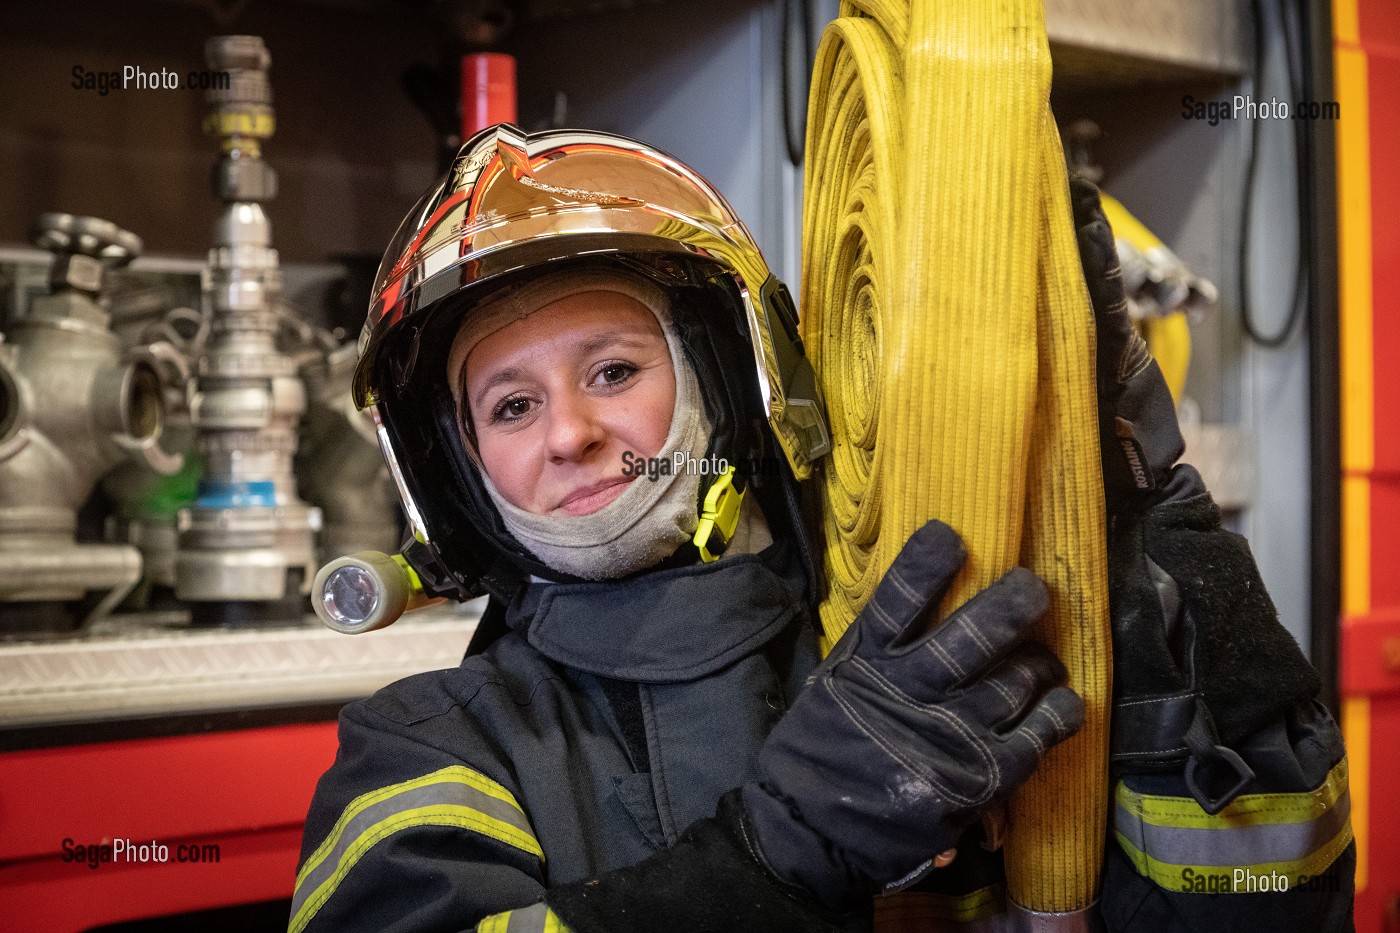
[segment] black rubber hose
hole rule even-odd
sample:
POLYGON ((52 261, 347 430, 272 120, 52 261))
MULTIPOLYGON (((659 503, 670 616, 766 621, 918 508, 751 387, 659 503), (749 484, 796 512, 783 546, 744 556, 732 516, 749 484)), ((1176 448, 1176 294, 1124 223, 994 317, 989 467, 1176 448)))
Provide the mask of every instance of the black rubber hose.
POLYGON ((812 56, 812 34, 811 17, 806 0, 782 0, 781 13, 780 63, 784 138, 789 160, 794 167, 802 164, 805 145, 807 89, 810 84, 812 56), (795 94, 792 64, 792 46, 795 40, 801 43, 802 65, 801 73, 804 77, 801 97, 795 94), (799 21, 794 30, 794 6, 799 21))
MULTIPOLYGON (((1249 249, 1251 244, 1250 227, 1253 215, 1253 203, 1262 120, 1256 119, 1251 123, 1249 152, 1247 157, 1241 211, 1241 230, 1239 240, 1239 302, 1242 327, 1251 340, 1266 348, 1279 348, 1287 342, 1303 317, 1307 305, 1308 279, 1305 245, 1312 233, 1311 181, 1308 177, 1311 154, 1310 142, 1295 117, 1293 126, 1295 149, 1295 175, 1298 199, 1298 249, 1292 293, 1287 318, 1277 333, 1269 335, 1262 333, 1253 319, 1249 249)), ((1286 7, 1279 10, 1284 37, 1284 51, 1292 107, 1298 106, 1303 100, 1295 65, 1293 27, 1286 7)), ((1251 5, 1255 27, 1255 50, 1251 93, 1262 94, 1265 67, 1263 34, 1266 26, 1261 0, 1252 0, 1251 5)))

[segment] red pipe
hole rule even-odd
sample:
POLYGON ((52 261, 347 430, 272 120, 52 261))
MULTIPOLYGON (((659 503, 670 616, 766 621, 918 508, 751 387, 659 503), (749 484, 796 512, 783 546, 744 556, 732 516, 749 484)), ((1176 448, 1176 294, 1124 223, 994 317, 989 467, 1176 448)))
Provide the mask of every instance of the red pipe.
POLYGON ((515 123, 517 119, 516 67, 513 56, 500 53, 481 53, 462 56, 461 61, 461 118, 462 140, 468 139, 484 128, 500 123, 515 123))

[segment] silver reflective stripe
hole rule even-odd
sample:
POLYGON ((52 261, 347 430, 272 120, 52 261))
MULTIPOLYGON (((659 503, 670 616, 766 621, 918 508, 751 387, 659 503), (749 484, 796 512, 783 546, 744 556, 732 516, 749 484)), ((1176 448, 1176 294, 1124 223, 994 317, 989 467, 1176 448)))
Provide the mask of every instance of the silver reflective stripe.
POLYGON ((543 902, 529 907, 492 915, 481 921, 476 928, 476 933, 568 933, 568 929, 558 917, 543 902))
POLYGON ((1350 793, 1345 791, 1332 807, 1313 819, 1300 822, 1233 826, 1226 828, 1190 828, 1156 825, 1144 821, 1121 806, 1116 807, 1117 830, 1139 851, 1160 862, 1197 867, 1239 867, 1301 860, 1334 839, 1347 823, 1350 812, 1350 793))
POLYGON ((1186 893, 1252 893, 1259 890, 1288 890, 1325 872, 1352 841, 1347 759, 1341 759, 1318 787, 1310 791, 1241 795, 1217 814, 1207 814, 1193 798, 1146 794, 1135 790, 1126 782, 1120 782, 1115 793, 1115 834, 1120 847, 1140 874, 1165 888, 1186 893))
POLYGON ((524 909, 510 912, 507 933, 551 933, 564 930, 563 926, 545 904, 541 903, 524 909))
POLYGON ((513 796, 503 786, 464 766, 452 766, 427 775, 368 793, 352 801, 320 847, 307 859, 298 876, 292 906, 290 933, 300 933, 357 862, 378 842, 401 830, 422 826, 462 828, 496 840, 543 861, 543 854, 527 818, 513 796))

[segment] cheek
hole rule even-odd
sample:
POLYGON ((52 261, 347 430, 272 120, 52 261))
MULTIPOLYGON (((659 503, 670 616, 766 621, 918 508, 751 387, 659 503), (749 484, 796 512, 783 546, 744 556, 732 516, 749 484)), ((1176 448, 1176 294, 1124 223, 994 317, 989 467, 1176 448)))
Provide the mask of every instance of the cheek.
POLYGON ((659 379, 647 386, 638 386, 646 391, 638 394, 635 405, 627 415, 620 434, 628 443, 629 448, 645 456, 669 455, 673 452, 660 450, 669 432, 675 405, 675 388, 673 375, 668 372, 665 379, 659 379))
POLYGON ((528 509, 534 486, 534 473, 529 467, 530 460, 519 438, 492 437, 488 434, 479 438, 478 449, 485 471, 500 494, 511 504, 517 507, 528 509))

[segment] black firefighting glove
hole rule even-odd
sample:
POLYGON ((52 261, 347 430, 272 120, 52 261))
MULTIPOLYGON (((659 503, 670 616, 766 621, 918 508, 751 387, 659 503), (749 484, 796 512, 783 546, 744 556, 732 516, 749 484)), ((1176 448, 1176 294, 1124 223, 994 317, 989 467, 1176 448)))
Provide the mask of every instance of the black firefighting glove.
POLYGON ((931 634, 927 632, 942 595, 966 559, 955 531, 935 520, 912 535, 860 615, 813 675, 759 753, 760 779, 724 795, 715 816, 692 823, 674 846, 630 867, 549 889, 545 901, 573 933, 650 933, 662 925, 672 933, 853 933, 871 928, 871 893, 913 885, 984 810, 1003 800, 1029 777, 1049 748, 1080 729, 1085 711, 1079 696, 1059 684, 1066 672, 1048 650, 1023 641, 1027 629, 1048 607, 1044 584, 1027 570, 1017 568, 971 600, 931 634))
POLYGON ((759 753, 760 780, 743 787, 743 802, 760 858, 779 879, 806 890, 831 907, 877 892, 899 890, 916 882, 932 868, 935 855, 950 848, 985 809, 1005 799, 1030 776, 1050 747, 1075 733, 1083 723, 1082 699, 1062 684, 1065 668, 1047 649, 1022 639, 1049 606, 1044 584, 1025 568, 1013 569, 929 633, 941 598, 967 557, 956 532, 932 520, 910 538, 859 616, 815 673, 759 753))
POLYGON ((1188 465, 1173 466, 1184 449, 1171 395, 1157 366, 1129 320, 1113 234, 1103 214, 1097 188, 1083 178, 1070 179, 1079 248, 1096 321, 1099 410, 1106 501, 1110 518, 1109 569, 1115 669, 1112 757, 1116 772, 1180 773, 1202 809, 1214 814, 1251 785, 1253 771, 1231 746, 1317 692, 1319 680, 1290 635, 1280 626, 1245 539, 1221 528, 1219 513, 1198 473, 1188 465))
POLYGON ((1107 508, 1111 516, 1129 507, 1140 507, 1157 500, 1184 448, 1173 400, 1159 368, 1130 319, 1114 237, 1101 207, 1098 189, 1088 181, 1072 175, 1070 182, 1073 208, 1082 265, 1095 316, 1097 336, 1097 379, 1100 437, 1107 508))

